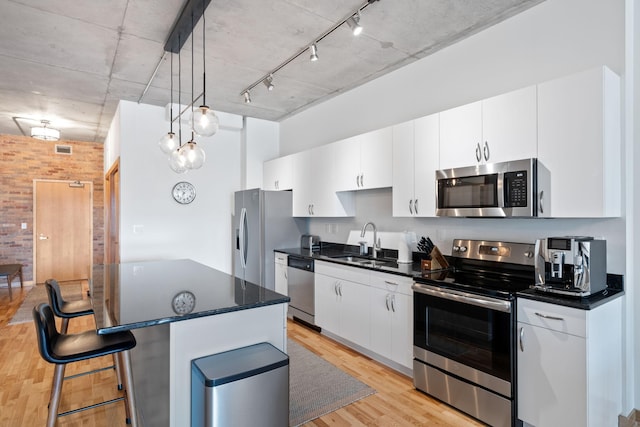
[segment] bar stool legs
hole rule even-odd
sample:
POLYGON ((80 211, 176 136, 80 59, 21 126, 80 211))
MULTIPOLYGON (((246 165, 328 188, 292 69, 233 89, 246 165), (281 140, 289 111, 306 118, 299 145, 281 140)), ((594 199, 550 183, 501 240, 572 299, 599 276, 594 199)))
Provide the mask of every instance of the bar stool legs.
POLYGON ((54 374, 50 398, 49 406, 48 410, 47 427, 54 427, 57 419, 62 387, 64 376, 66 364, 56 364, 54 370, 54 374))
POLYGON ((133 382, 133 377, 131 369, 130 351, 124 351, 119 353, 121 360, 121 365, 124 369, 125 393, 126 403, 125 407, 127 412, 127 421, 134 427, 138 427, 138 419, 134 392, 129 392, 135 390, 133 382))

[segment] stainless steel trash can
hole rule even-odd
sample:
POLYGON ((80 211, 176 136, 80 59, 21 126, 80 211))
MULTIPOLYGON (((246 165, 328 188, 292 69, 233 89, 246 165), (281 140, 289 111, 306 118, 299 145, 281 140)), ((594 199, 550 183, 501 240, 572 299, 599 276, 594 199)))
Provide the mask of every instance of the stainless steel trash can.
POLYGON ((191 389, 191 427, 251 426, 264 426, 283 427, 288 426, 289 416, 289 357, 267 342, 192 360, 191 389))

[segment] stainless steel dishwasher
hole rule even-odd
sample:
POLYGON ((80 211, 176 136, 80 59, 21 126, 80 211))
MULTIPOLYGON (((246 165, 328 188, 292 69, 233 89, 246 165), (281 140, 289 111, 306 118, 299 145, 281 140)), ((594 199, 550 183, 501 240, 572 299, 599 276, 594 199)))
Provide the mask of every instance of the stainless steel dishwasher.
POLYGON ((301 320, 315 326, 314 276, 314 260, 302 257, 289 255, 287 272, 288 274, 288 291, 290 299, 289 310, 289 314, 295 319, 301 320))

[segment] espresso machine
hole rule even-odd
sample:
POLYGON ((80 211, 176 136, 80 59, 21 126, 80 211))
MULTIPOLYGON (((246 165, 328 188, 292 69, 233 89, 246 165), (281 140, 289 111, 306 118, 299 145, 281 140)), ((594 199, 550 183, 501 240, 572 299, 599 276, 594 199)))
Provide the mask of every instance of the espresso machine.
POLYGON ((606 240, 596 239, 589 237, 565 236, 567 237, 550 237, 536 240, 535 249, 535 273, 536 281, 534 288, 541 291, 583 297, 600 292, 606 288, 606 240))

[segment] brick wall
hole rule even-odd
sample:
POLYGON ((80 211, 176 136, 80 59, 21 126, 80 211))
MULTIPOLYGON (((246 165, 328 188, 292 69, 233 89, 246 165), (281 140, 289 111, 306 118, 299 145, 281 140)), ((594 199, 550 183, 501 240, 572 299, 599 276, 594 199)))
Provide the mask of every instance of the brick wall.
POLYGON ((103 145, 98 143, 69 141, 49 142, 26 137, 0 134, 0 264, 11 263, 23 263, 24 280, 29 281, 34 280, 33 267, 33 227, 34 223, 33 194, 33 179, 93 181, 93 263, 103 263, 104 247, 103 145), (72 146, 73 155, 54 154, 55 143, 72 146), (21 229, 21 223, 27 223, 27 229, 21 229))

